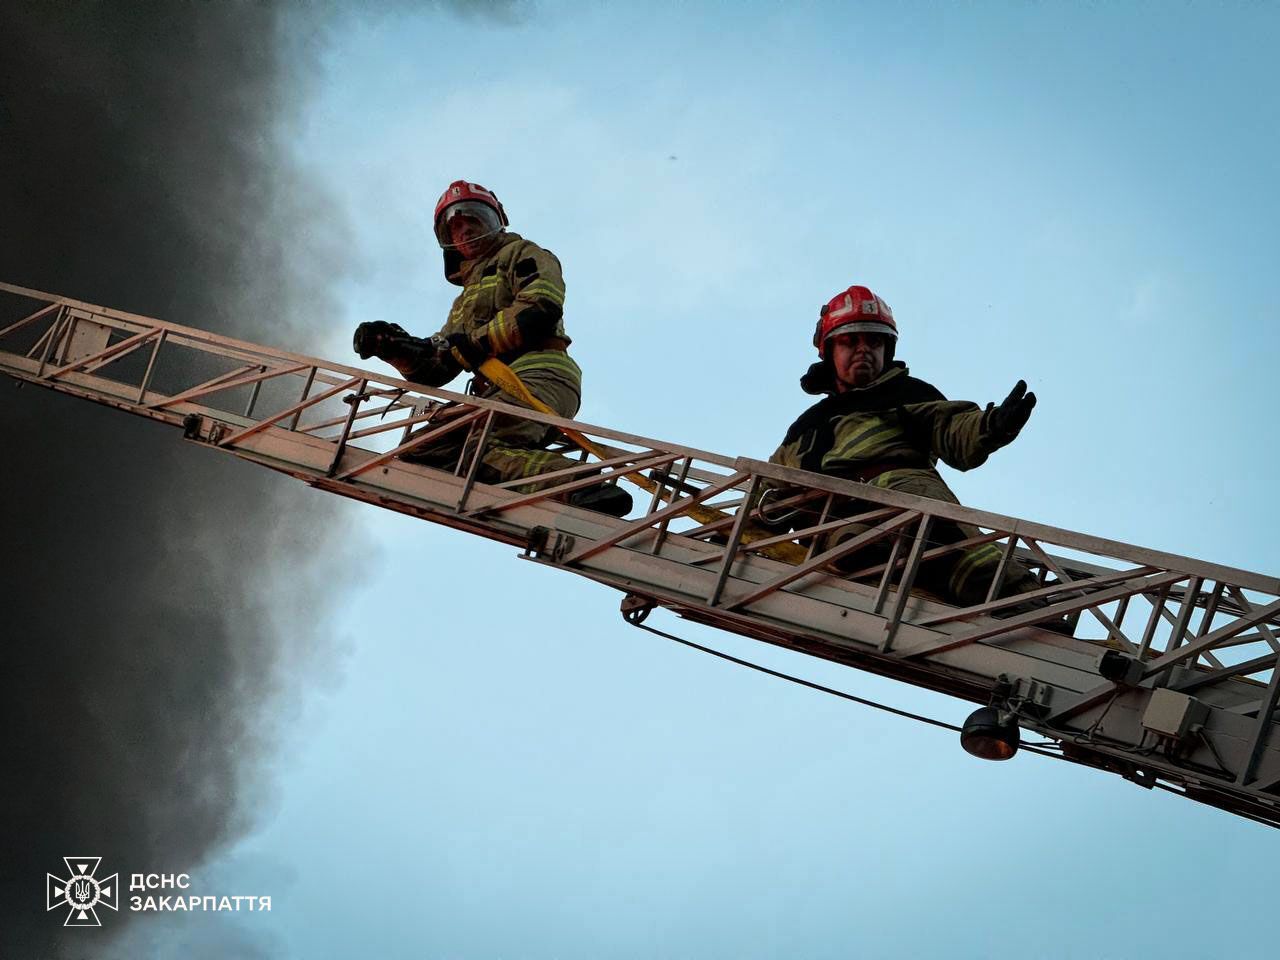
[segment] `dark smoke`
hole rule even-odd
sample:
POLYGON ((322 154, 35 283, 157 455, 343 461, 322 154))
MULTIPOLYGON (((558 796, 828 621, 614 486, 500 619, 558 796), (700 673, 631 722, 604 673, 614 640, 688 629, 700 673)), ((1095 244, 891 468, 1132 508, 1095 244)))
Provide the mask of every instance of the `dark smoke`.
MULTIPOLYGON (((103 931, 65 930, 44 908, 44 874, 61 872, 63 855, 101 855, 105 870, 188 871, 241 833, 270 794, 262 772, 283 696, 334 655, 323 612, 343 581, 338 564, 356 547, 339 504, 296 483, 180 441, 175 431, 104 408, 5 380, 0 387, 0 714, 4 746, 0 817, 0 957, 96 956, 128 922, 128 910, 105 915, 103 931)), ((288 123, 298 115, 321 36, 320 12, 265 2, 56 2, 0 4, 0 279, 306 352, 309 335, 337 316, 331 288, 341 269, 341 225, 287 154, 288 123)))

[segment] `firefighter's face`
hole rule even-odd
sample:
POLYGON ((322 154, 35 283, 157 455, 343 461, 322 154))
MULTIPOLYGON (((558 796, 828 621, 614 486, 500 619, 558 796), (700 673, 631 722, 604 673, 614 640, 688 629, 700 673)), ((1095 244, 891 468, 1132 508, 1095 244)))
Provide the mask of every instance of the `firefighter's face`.
POLYGON ((883 373, 886 361, 887 339, 884 334, 859 332, 839 334, 831 338, 829 342, 838 391, 843 392, 849 389, 867 386, 883 373))
POLYGON ((480 220, 469 216, 454 216, 448 222, 448 226, 451 242, 464 258, 471 259, 478 255, 482 250, 484 242, 481 238, 485 237, 489 230, 480 220))

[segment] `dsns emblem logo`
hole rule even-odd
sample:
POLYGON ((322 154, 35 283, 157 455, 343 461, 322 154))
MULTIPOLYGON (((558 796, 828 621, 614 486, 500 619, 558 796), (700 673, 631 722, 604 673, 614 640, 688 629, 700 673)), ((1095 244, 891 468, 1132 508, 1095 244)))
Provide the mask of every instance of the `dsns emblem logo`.
POLYGON ((64 926, 101 926, 96 910, 104 906, 112 910, 118 910, 118 873, 101 880, 94 877, 102 858, 98 857, 63 857, 70 879, 62 879, 51 873, 47 874, 47 912, 63 906, 69 908, 64 926))

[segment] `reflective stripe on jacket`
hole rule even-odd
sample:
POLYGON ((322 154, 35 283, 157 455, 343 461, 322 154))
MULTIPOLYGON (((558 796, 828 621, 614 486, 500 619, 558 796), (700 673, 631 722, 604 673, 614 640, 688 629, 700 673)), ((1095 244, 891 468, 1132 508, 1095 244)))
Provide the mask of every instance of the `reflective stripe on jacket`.
MULTIPOLYGON (((464 287, 453 303, 440 336, 463 333, 499 359, 510 364, 529 352, 560 353, 571 342, 563 326, 565 290, 559 261, 554 254, 510 231, 502 233, 497 247, 482 258, 458 263, 447 279, 464 287)), ((462 369, 455 356, 444 354, 433 357, 415 370, 409 380, 439 387, 453 379, 462 369)))
MULTIPOLYGON (((929 383, 911 377, 904 364, 895 361, 872 385, 831 395, 813 406, 794 422, 780 446, 770 458, 771 462, 836 476, 852 476, 872 464, 892 467, 891 474, 926 473, 941 480, 934 468, 939 459, 960 471, 979 467, 997 447, 985 428, 985 411, 970 401, 949 401, 929 383)), ((875 484, 897 488, 895 483, 875 484)))

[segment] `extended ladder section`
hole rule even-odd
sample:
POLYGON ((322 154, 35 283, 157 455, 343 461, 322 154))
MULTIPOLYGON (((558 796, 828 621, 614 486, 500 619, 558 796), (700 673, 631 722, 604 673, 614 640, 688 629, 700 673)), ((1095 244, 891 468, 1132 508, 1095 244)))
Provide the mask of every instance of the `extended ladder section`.
POLYGON ((0 283, 0 370, 15 378, 176 426, 187 440, 290 475, 315 487, 520 547, 527 559, 595 580, 623 592, 622 613, 636 623, 658 606, 694 621, 985 705, 1052 742, 1055 755, 1280 826, 1280 748, 1275 723, 1280 684, 1280 579, 968 508, 887 491, 746 458, 732 458, 415 384, 377 373, 0 283), (534 493, 519 481, 492 485, 477 480, 478 458, 468 453, 452 472, 408 463, 399 455, 443 437, 469 434, 475 451, 507 417, 572 429, 592 439, 603 458, 564 444, 575 465, 539 476, 534 493), (946 553, 988 543, 1001 548, 1001 567, 984 602, 960 609, 911 588, 922 565, 946 553), (606 481, 628 483, 628 474, 649 478, 631 516, 619 519, 567 505, 565 495, 606 481), (802 506, 804 529, 771 537, 751 515, 763 485, 782 489, 767 509, 802 506), (1043 584, 1035 593, 999 599, 1001 575, 1014 562, 1029 566, 1043 584), (980 532, 962 543, 938 541, 929 532, 958 521, 980 532), (854 521, 863 532, 832 547, 830 533, 854 521), (1039 624, 1074 622, 1074 637, 1039 624))

